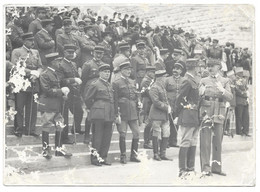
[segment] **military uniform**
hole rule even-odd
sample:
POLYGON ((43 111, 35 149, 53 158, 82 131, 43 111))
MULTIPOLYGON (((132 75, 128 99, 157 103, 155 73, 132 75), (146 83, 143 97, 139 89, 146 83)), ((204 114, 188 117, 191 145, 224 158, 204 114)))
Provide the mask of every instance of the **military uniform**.
POLYGON ((26 74, 26 79, 27 79, 31 82, 31 86, 26 89, 28 90, 24 91, 20 91, 19 93, 15 94, 15 98, 16 108, 17 113, 15 117, 15 132, 20 136, 22 135, 24 118, 24 106, 25 108, 25 130, 24 130, 26 134, 34 135, 38 135, 39 134, 37 130, 36 130, 37 108, 37 104, 34 100, 33 96, 34 94, 39 92, 39 79, 34 80, 33 82, 30 78, 31 76, 30 71, 35 70, 41 70, 42 66, 41 60, 40 57, 38 50, 32 49, 28 49, 27 47, 23 46, 21 47, 13 50, 11 58, 11 63, 15 63, 20 59, 18 58, 25 59, 26 59, 26 69, 30 69, 29 70, 26 74))
MULTIPOLYGON (((91 109, 88 115, 89 120, 93 122, 94 126, 93 133, 93 138, 92 147, 97 150, 98 153, 102 159, 106 160, 110 144, 113 131, 112 128, 112 124, 115 119, 114 100, 114 96, 112 87, 110 83, 100 78, 89 86, 89 88, 85 96, 85 101, 87 109, 91 109)), ((97 158, 92 155, 91 158, 91 162, 96 165, 99 165, 99 162, 97 162, 97 158)), ((110 67, 108 64, 107 67, 110 71, 110 67)))
POLYGON ((69 88, 70 89, 70 93, 68 95, 68 99, 64 104, 62 111, 62 114, 64 118, 64 122, 66 126, 63 130, 63 142, 66 142, 68 139, 68 128, 69 124, 68 119, 68 109, 73 114, 74 122, 73 126, 75 126, 75 128, 76 132, 81 133, 81 123, 83 115, 82 102, 81 96, 80 93, 80 87, 76 82, 75 78, 79 78, 78 72, 77 71, 77 67, 75 63, 65 58, 59 58, 59 66, 58 71, 59 77, 61 81, 61 86, 65 86, 69 88))
MULTIPOLYGON (((136 153, 138 149, 139 135, 138 119, 137 104, 137 92, 134 81, 128 78, 121 76, 122 77, 113 82, 114 95, 115 107, 115 112, 116 114, 120 113, 121 119, 122 120, 121 124, 118 124, 117 127, 119 134, 120 134, 119 143, 121 155, 121 161, 122 163, 126 163, 125 158, 126 160, 126 146, 125 141, 127 130, 128 124, 133 134, 132 144, 131 151, 131 160, 136 161, 136 153)), ((127 62, 120 65, 121 70, 122 70, 121 66, 126 67, 131 67, 129 61, 127 64, 127 62)), ((139 159, 138 162, 140 162, 139 159)))
POLYGON ((81 37, 80 36, 80 40, 79 42, 81 50, 80 66, 83 66, 84 63, 88 62, 93 59, 92 50, 93 52, 96 45, 96 43, 89 38, 89 37, 85 35, 81 37))
POLYGON ((168 140, 170 133, 169 120, 168 115, 169 105, 166 92, 165 87, 163 80, 158 80, 158 77, 165 78, 161 76, 164 76, 166 73, 165 69, 160 71, 155 72, 157 80, 156 80, 149 91, 149 94, 152 101, 152 103, 149 114, 149 118, 152 122, 153 138, 152 140, 153 144, 154 159, 160 161, 161 159, 165 160, 169 160, 166 156, 166 149, 168 144, 168 140), (160 150, 160 155, 159 157, 158 148, 158 139, 161 139, 160 150))
POLYGON ((37 18, 29 24, 28 32, 32 32, 34 36, 38 31, 40 31, 42 29, 41 20, 38 18, 37 18))
MULTIPOLYGON (((209 76, 201 79, 200 86, 200 90, 203 85, 205 87, 205 91, 200 93, 202 97, 201 105, 200 110, 200 120, 202 121, 201 125, 200 138, 200 148, 201 166, 202 172, 207 172, 205 173, 211 172, 220 174, 224 175, 221 168, 222 168, 221 153, 222 147, 223 125, 225 117, 226 111, 226 107, 225 102, 231 100, 233 96, 231 92, 229 79, 223 77, 218 74, 214 76, 209 76), (223 92, 219 91, 216 83, 220 83, 226 91, 223 92), (213 148, 212 155, 212 165, 210 165, 210 160, 211 142, 212 144, 212 150, 213 148), (207 121, 205 120, 209 120, 213 123, 203 123, 207 121), (212 141, 211 140, 212 131, 214 135, 212 141)), ((208 61, 208 64, 213 65, 220 65, 220 62, 217 60, 208 61)))
POLYGON ((119 65, 124 62, 129 61, 130 63, 130 59, 123 54, 119 54, 115 56, 113 63, 113 71, 111 79, 111 82, 113 82, 119 78, 121 77, 121 75, 119 65))
POLYGON ((103 62, 108 64, 112 67, 113 58, 112 55, 112 48, 110 44, 104 40, 98 45, 105 47, 104 48, 104 54, 102 60, 103 62))

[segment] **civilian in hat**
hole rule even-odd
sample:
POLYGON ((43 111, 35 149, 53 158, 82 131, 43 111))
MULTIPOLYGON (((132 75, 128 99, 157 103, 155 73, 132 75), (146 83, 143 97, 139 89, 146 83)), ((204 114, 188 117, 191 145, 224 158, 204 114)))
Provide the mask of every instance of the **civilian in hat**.
POLYGON ((49 19, 44 19, 46 20, 42 20, 42 27, 43 27, 40 31, 35 34, 35 46, 38 50, 40 54, 42 63, 45 67, 47 65, 45 55, 52 53, 55 51, 55 42, 53 39, 51 34, 52 34, 53 27, 54 25, 53 20, 49 19))
POLYGON ((173 118, 172 120, 170 116, 169 115, 170 128, 169 147, 178 147, 177 142, 177 136, 178 126, 176 125, 174 125, 173 119, 174 119, 179 116, 178 115, 176 109, 175 104, 177 97, 181 90, 180 89, 184 79, 181 75, 185 69, 185 64, 183 61, 179 61, 173 64, 172 76, 167 77, 165 81, 165 87, 167 94, 168 100, 172 109, 172 113, 171 114, 173 118))
POLYGON ((57 29, 60 29, 63 25, 62 26, 63 21, 63 17, 64 18, 67 11, 67 9, 65 8, 63 8, 59 10, 56 17, 55 15, 53 19, 54 21, 54 27, 53 32, 55 33, 57 29))
POLYGON ((249 79, 243 77, 243 73, 244 71, 242 67, 237 67, 235 70, 236 75, 235 86, 236 107, 235 109, 236 119, 236 133, 237 135, 246 136, 250 136, 249 133, 249 109, 248 111, 249 103, 249 96, 248 85, 247 80, 249 79))
POLYGON ((63 130, 62 133, 62 140, 64 144, 71 144, 73 143, 68 136, 69 129, 68 124, 69 126, 68 117, 68 112, 70 111, 73 115, 74 122, 73 126, 76 126, 70 131, 74 134, 78 133, 81 134, 85 133, 81 131, 81 123, 83 115, 82 105, 80 91, 80 87, 82 82, 79 76, 77 68, 76 63, 72 61, 74 57, 75 54, 74 54, 77 49, 77 47, 73 44, 65 44, 64 47, 64 54, 63 52, 64 57, 60 58, 59 67, 59 75, 61 82, 61 86, 65 86, 69 88, 70 89, 70 93, 68 95, 68 99, 64 104, 62 111, 63 109, 63 114, 64 122, 66 126, 63 130))
POLYGON ((84 27, 84 35, 78 38, 80 38, 79 45, 80 43, 81 53, 80 63, 81 67, 84 63, 88 62, 93 59, 93 52, 96 45, 96 43, 91 39, 94 35, 94 30, 91 25, 84 27))
POLYGON ((168 145, 168 141, 170 133, 169 121, 168 114, 170 114, 172 110, 168 101, 167 94, 165 88, 165 79, 166 71, 164 70, 159 70, 155 72, 155 76, 156 78, 155 82, 151 87, 149 91, 150 99, 151 97, 152 103, 151 108, 149 114, 149 118, 152 122, 152 132, 153 130, 152 137, 153 135, 152 141, 153 145, 154 159, 158 161, 165 160, 172 160, 166 157, 166 149, 168 145), (159 147, 159 140, 161 141, 160 144, 160 150, 158 149, 159 147))
POLYGON ((200 119, 202 122, 201 124, 202 128, 200 132, 201 166, 202 174, 209 177, 212 173, 227 176, 222 170, 221 149, 222 143, 223 129, 223 125, 226 113, 225 102, 230 101, 233 96, 231 91, 229 79, 225 78, 220 75, 221 64, 218 59, 208 59, 208 66, 209 76, 201 79, 199 90, 202 101, 201 100, 200 115, 200 119), (212 145, 212 164, 210 164, 211 147, 212 145), (212 134, 215 136, 212 139, 212 134), (209 119, 210 123, 207 123, 209 119))
POLYGON ((213 39, 213 43, 211 47, 208 49, 207 56, 209 58, 217 59, 222 60, 223 51, 222 48, 219 47, 218 42, 220 42, 216 39, 213 39))
POLYGON ((130 62, 130 56, 131 54, 130 49, 130 45, 126 42, 122 42, 118 44, 119 50, 119 54, 115 55, 113 62, 113 71, 111 79, 111 82, 113 82, 117 79, 121 77, 120 68, 121 67, 119 67, 121 63, 128 61, 130 62))
POLYGON ((161 54, 157 57, 157 61, 155 63, 156 70, 165 70, 166 68, 165 64, 164 62, 169 55, 169 53, 168 49, 160 49, 159 53, 161 54))
POLYGON ((72 23, 70 19, 64 19, 63 21, 64 33, 58 35, 56 41, 57 45, 57 49, 61 57, 62 55, 63 57, 64 49, 64 45, 67 44, 73 44, 76 48, 75 52, 74 53, 74 57, 72 60, 77 63, 77 67, 81 67, 79 60, 81 52, 79 44, 79 38, 73 34, 71 33, 72 29, 72 23))
POLYGON ((137 54, 131 58, 132 71, 131 76, 132 79, 136 80, 136 82, 139 86, 146 73, 146 67, 150 65, 150 64, 147 58, 146 59, 145 48, 145 42, 141 40, 139 42, 138 40, 136 44, 137 50, 137 54))
POLYGON ((99 154, 103 161, 99 161, 95 156, 91 155, 91 163, 97 166, 104 165, 111 165, 107 160, 107 156, 110 144, 113 131, 112 129, 112 125, 115 119, 114 99, 114 95, 112 87, 108 80, 109 80, 111 71, 110 65, 106 64, 102 64, 104 65, 99 66, 99 77, 96 81, 92 83, 84 96, 85 101, 87 109, 89 112, 88 117, 89 115, 89 119, 93 124, 93 139, 92 146, 99 154))
POLYGON ((108 64, 112 67, 113 56, 112 55, 112 45, 111 47, 112 36, 111 32, 104 32, 103 35, 103 40, 99 45, 104 47, 104 54, 102 60, 104 63, 108 64))
MULTIPOLYGON (((188 59, 186 62, 186 67, 187 71, 184 76, 182 84, 179 88, 179 93, 175 101, 175 113, 180 115, 176 118, 175 117, 174 123, 178 125, 180 130, 180 135, 181 141, 180 139, 179 162, 179 178, 185 178, 188 174, 189 176, 188 172, 194 172, 195 166, 195 158, 197 141, 199 130, 199 110, 198 112, 200 98, 199 95, 199 91, 198 87, 199 83, 198 76, 199 68, 197 59, 188 59)), ((175 66, 181 66, 182 64, 180 63, 175 66)))
POLYGON ((138 101, 138 97, 136 87, 133 80, 129 79, 131 72, 131 66, 130 62, 125 62, 120 65, 121 74, 121 78, 120 78, 113 82, 114 97, 115 107, 115 114, 119 115, 120 113, 121 119, 121 123, 116 125, 120 136, 119 141, 119 145, 121 154, 120 157, 120 161, 122 164, 126 164, 126 139, 127 127, 129 126, 132 132, 133 136, 131 148, 131 152, 130 161, 136 162, 140 162, 137 156, 138 149, 139 135, 138 119, 137 108, 142 109, 142 103, 138 101))
POLYGON ((129 15, 127 14, 125 14, 124 19, 122 21, 122 25, 127 31, 128 29, 128 23, 129 15))
POLYGON ((42 70, 42 65, 40 56, 38 50, 33 49, 34 45, 34 40, 33 33, 29 32, 22 35, 23 41, 23 45, 19 48, 14 49, 12 53, 11 60, 12 63, 16 63, 20 59, 24 60, 26 64, 25 68, 27 69, 25 79, 29 80, 32 85, 25 90, 15 94, 16 109, 17 113, 15 117, 15 130, 14 134, 18 137, 21 137, 23 134, 35 136, 39 136, 40 132, 36 129, 37 109, 37 104, 34 100, 33 95, 39 92, 39 75, 42 70), (24 114, 24 107, 25 109, 25 117, 24 114), (25 120, 25 126, 23 125, 25 120))
MULTIPOLYGON (((84 98, 92 82, 96 81, 99 77, 99 67, 104 64, 106 64, 101 60, 102 58, 104 53, 104 49, 102 46, 96 45, 94 49, 93 56, 94 56, 93 59, 84 63, 82 69, 82 74, 81 78, 82 80, 81 93, 83 97, 84 98)), ((91 122, 86 117, 85 124, 85 137, 84 142, 87 143, 90 141, 90 135, 91 122)), ((85 101, 86 103, 86 99, 84 99, 85 101)))
POLYGON ((41 21, 46 18, 46 8, 42 7, 38 7, 36 10, 36 19, 29 24, 28 32, 32 32, 33 34, 34 35, 43 28, 42 27, 41 21))
POLYGON ((64 120, 60 110, 65 99, 66 99, 70 90, 67 86, 61 87, 60 84, 60 80, 56 71, 59 70, 57 64, 56 66, 55 59, 60 55, 57 53, 50 53, 45 56, 47 61, 48 61, 47 68, 41 73, 40 78, 41 94, 39 98, 39 109, 37 109, 41 112, 42 132, 42 154, 44 158, 48 159, 52 158, 51 149, 49 142, 49 132, 51 131, 51 127, 54 125, 56 129, 55 134, 55 156, 60 156, 69 157, 73 155, 62 148, 61 132, 64 126, 64 120))
POLYGON ((147 66, 146 69, 146 74, 142 81, 140 86, 142 95, 142 99, 144 115, 145 128, 144 129, 144 148, 147 149, 152 149, 154 148, 150 145, 151 135, 150 137, 151 133, 152 122, 149 118, 149 113, 152 103, 149 93, 149 91, 153 83, 154 83, 155 75, 156 68, 153 66, 147 66))

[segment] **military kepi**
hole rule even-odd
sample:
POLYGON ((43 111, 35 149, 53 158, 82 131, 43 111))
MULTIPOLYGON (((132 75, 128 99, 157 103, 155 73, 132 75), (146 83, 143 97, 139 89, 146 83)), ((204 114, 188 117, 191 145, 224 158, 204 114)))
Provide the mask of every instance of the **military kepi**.
POLYGON ((105 47, 101 46, 97 45, 99 46, 95 46, 94 51, 97 52, 102 52, 103 54, 104 50, 104 48, 105 47))
POLYGON ((153 66, 147 66, 146 69, 146 71, 155 71, 157 69, 153 66))
POLYGON ((187 59, 186 62, 186 67, 197 67, 198 65, 198 59, 192 59, 194 58, 190 59, 187 59))
POLYGON ((155 71, 155 76, 157 77, 161 77, 165 75, 166 74, 166 70, 159 70, 155 71))
POLYGON ((111 69, 109 64, 104 64, 100 66, 99 67, 99 71, 110 70, 111 69))
POLYGON ((29 33, 24 33, 22 36, 23 40, 32 39, 34 39, 33 33, 31 32, 27 32, 29 33))
POLYGON ((45 55, 45 58, 48 60, 53 60, 58 57, 59 57, 59 53, 57 52, 53 52, 55 53, 50 53, 45 55))
POLYGON ((76 50, 76 46, 72 44, 65 44, 64 46, 64 50, 69 51, 75 51, 76 50))

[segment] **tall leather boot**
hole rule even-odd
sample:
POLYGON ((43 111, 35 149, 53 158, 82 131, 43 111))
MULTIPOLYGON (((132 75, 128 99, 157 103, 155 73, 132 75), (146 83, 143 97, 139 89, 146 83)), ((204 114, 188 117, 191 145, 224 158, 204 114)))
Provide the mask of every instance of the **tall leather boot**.
POLYGON ((119 140, 120 154, 121 152, 120 159, 120 163, 124 164, 128 163, 126 161, 126 148, 125 137, 120 137, 119 140))
POLYGON ((179 154, 179 177, 185 176, 184 175, 186 172, 186 167, 187 157, 187 153, 189 148, 187 147, 180 147, 179 154))
POLYGON ((196 148, 196 146, 192 146, 188 148, 187 157, 187 171, 194 171, 195 169, 194 170, 195 164, 196 148))
POLYGON ((47 159, 51 159, 52 157, 50 148, 49 143, 49 132, 42 131, 42 147, 43 145, 42 150, 43 150, 42 153, 43 157, 45 157, 47 159))
POLYGON ((150 138, 149 140, 150 136, 150 128, 148 123, 145 127, 144 132, 144 148, 147 149, 153 149, 153 147, 149 144, 150 138))
POLYGON ((172 159, 167 158, 166 155, 166 151, 168 144, 168 139, 170 138, 166 137, 162 137, 160 149, 160 156, 161 160, 165 160, 172 161, 172 159))
POLYGON ((55 152, 55 156, 65 156, 63 157, 68 158, 72 156, 72 154, 65 151, 62 147, 62 144, 61 133, 62 135, 61 131, 56 131, 55 134, 55 146, 56 150, 55 152))
POLYGON ((132 139, 131 153, 130 160, 130 161, 135 162, 141 162, 140 159, 137 158, 137 154, 136 154, 138 151, 138 145, 139 139, 132 139))
POLYGON ((68 133, 68 128, 69 130, 68 125, 62 130, 62 134, 61 137, 62 135, 61 139, 63 144, 73 144, 74 142, 69 138, 68 133))
POLYGON ((153 135, 152 141, 153 145, 154 159, 158 161, 161 161, 161 159, 158 153, 158 137, 154 136, 153 135))

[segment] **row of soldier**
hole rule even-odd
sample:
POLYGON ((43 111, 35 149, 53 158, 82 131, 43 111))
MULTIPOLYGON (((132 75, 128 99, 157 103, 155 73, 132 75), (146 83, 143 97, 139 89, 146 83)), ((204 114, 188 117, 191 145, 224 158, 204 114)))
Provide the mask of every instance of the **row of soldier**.
MULTIPOLYGON (((167 49, 157 49, 157 60, 153 66, 147 58, 146 43, 142 38, 134 44, 138 51, 131 53, 131 46, 126 40, 118 44, 119 53, 114 59, 110 57, 104 61, 107 44, 93 45, 93 53, 88 61, 84 62, 81 67, 76 64, 79 53, 77 45, 65 39, 59 53, 52 51, 41 56, 42 51, 34 50, 37 35, 52 26, 52 20, 44 20, 43 29, 34 36, 31 32, 23 34, 23 46, 12 51, 11 62, 7 62, 8 66, 12 66, 20 58, 29 57, 26 61, 28 70, 26 75, 32 80, 32 87, 24 92, 17 93, 15 97, 17 114, 15 124, 15 135, 21 137, 24 132, 37 137, 40 133, 35 129, 37 110, 37 103, 33 102, 33 94, 40 91, 41 96, 38 105, 38 109, 42 114, 42 125, 43 155, 47 158, 51 157, 48 139, 51 126, 54 122, 57 128, 55 139, 56 154, 67 157, 72 156, 62 148, 62 144, 71 144, 68 134, 69 130, 68 123, 68 110, 74 114, 74 122, 72 132, 82 134, 81 125, 83 115, 82 98, 89 114, 85 122, 85 140, 89 141, 90 128, 93 133, 92 144, 104 161, 100 162, 97 157, 91 155, 91 162, 95 165, 110 164, 106 159, 112 135, 112 123, 116 121, 118 132, 120 133, 119 144, 121 154, 120 163, 126 163, 126 151, 125 138, 128 125, 133 133, 130 161, 140 162, 137 156, 139 139, 139 124, 141 120, 140 116, 143 110, 145 126, 144 136, 145 148, 151 148, 148 140, 152 140, 155 160, 170 160, 166 156, 166 149, 168 145, 177 147, 177 134, 179 125, 181 137, 179 159, 180 165, 180 177, 187 175, 188 170, 193 172, 197 138, 200 132, 202 158, 202 171, 207 175, 211 175, 211 171, 224 175, 221 169, 221 145, 223 126, 228 120, 226 113, 231 107, 226 107, 226 101, 236 98, 238 103, 237 110, 237 133, 248 135, 249 128, 248 121, 248 104, 247 81, 250 75, 248 71, 243 71, 243 68, 239 67, 224 74, 232 79, 231 88, 229 79, 223 77, 222 66, 219 60, 207 60, 207 67, 204 60, 194 59, 182 60, 182 50, 174 49, 173 54, 167 49), (212 153, 216 164, 213 163, 211 170, 209 160, 212 129, 214 132, 213 143, 215 147, 212 153), (174 59, 166 64, 168 56, 173 55, 174 59), (23 124, 23 113, 25 105, 25 128, 23 124), (201 76, 206 77, 199 83, 201 76), (210 120, 208 124, 202 124, 210 120), (233 78, 235 72, 237 77, 233 78), (197 118, 200 112, 200 119, 197 118), (152 138, 149 136, 152 131, 152 138), (165 77, 167 73, 169 77, 165 77)), ((66 34, 66 30, 71 30, 71 23, 70 19, 64 19, 64 32, 58 36, 61 40, 66 34)), ((104 43, 112 39, 111 33, 103 33, 104 43)), ((53 44, 52 39, 48 43, 53 44)))

